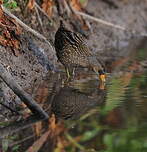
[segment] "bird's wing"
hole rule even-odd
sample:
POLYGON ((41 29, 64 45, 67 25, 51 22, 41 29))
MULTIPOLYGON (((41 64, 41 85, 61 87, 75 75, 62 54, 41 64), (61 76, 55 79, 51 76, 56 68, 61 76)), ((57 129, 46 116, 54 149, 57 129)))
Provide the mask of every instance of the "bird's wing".
POLYGON ((86 45, 86 40, 84 38, 81 34, 69 31, 67 31, 65 32, 67 40, 72 46, 73 47, 74 47, 76 51, 77 49, 77 53, 82 56, 91 56, 92 54, 91 50, 89 49, 87 43, 86 45))

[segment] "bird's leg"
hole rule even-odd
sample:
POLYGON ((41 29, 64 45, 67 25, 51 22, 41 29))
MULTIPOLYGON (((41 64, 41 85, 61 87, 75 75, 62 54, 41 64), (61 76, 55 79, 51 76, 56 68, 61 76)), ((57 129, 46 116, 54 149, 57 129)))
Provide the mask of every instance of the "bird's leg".
POLYGON ((99 75, 98 70, 94 67, 93 66, 93 71, 98 75, 99 75))
POLYGON ((72 71, 72 75, 74 78, 75 74, 75 66, 72 71))
POLYGON ((70 73, 68 68, 66 66, 65 69, 67 76, 67 80, 71 79, 70 78, 70 73))
POLYGON ((65 68, 66 74, 66 78, 67 79, 63 80, 62 84, 64 85, 68 85, 70 78, 70 73, 68 68, 66 66, 65 68))

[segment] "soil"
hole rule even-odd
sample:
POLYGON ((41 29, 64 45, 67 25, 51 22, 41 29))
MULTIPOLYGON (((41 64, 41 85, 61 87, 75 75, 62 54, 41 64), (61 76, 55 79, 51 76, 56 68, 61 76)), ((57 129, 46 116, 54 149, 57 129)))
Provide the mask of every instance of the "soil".
MULTIPOLYGON (((15 56, 10 48, 6 48, 0 45, 0 61, 7 69, 11 74, 17 83, 26 91, 31 94, 33 94, 32 90, 33 90, 40 81, 50 72, 48 66, 51 64, 60 71, 63 67, 60 63, 58 63, 55 55, 55 51, 50 48, 45 42, 41 41, 34 36, 30 33, 23 30, 21 41, 22 45, 20 51, 20 56, 15 56), (44 59, 40 59, 41 55, 36 53, 31 47, 31 43, 32 44, 43 52, 44 59), (49 59, 46 62, 46 56, 49 59)), ((112 0, 113 3, 108 3, 108 1, 99 0, 90 0, 85 8, 91 15, 124 27, 130 30, 136 31, 135 37, 140 37, 141 33, 146 33, 147 29, 147 20, 146 16, 147 12, 147 1, 145 0, 139 1, 141 0, 122 0, 118 1, 116 0, 112 0)), ((120 57, 125 56, 127 51, 122 52, 123 48, 127 48, 127 47, 131 41, 130 41, 134 36, 131 32, 127 32, 117 29, 111 27, 106 25, 89 20, 91 26, 90 30, 85 32, 88 38, 87 42, 89 46, 95 53, 99 53, 104 56, 106 62, 111 56, 111 59, 120 57)), ((55 33, 58 28, 59 24, 59 18, 56 12, 53 17, 49 22, 45 16, 41 15, 43 23, 43 32, 37 20, 36 14, 33 11, 29 16, 25 17, 18 11, 13 13, 17 16, 24 22, 31 27, 41 33, 50 40, 53 45, 54 37, 55 33)), ((19 100, 13 92, 2 82, 0 86, 2 94, 1 97, 2 101, 6 104, 16 108, 17 103, 19 103, 19 100)), ((12 113, 6 108, 0 105, 0 121, 12 118, 12 113)), ((72 27, 67 20, 68 29, 72 27)))

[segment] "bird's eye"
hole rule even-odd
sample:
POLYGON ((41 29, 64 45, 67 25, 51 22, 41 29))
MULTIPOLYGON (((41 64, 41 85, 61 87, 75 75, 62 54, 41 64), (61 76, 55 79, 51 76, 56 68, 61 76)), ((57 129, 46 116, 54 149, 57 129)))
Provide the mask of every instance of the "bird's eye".
POLYGON ((100 70, 98 71, 100 75, 106 74, 105 73, 105 71, 104 70, 100 70))

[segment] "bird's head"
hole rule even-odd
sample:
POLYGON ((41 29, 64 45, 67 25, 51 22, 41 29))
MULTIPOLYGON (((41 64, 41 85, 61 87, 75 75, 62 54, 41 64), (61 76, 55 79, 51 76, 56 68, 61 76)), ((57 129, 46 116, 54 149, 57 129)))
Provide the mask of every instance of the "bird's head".
MULTIPOLYGON (((96 59, 96 66, 94 66, 92 65, 93 70, 95 71, 98 76, 99 74, 99 79, 101 82, 105 82, 106 80, 105 68, 104 67, 102 64, 101 65, 99 61, 98 63, 96 59)), ((94 60, 93 58, 92 62, 94 60)), ((91 60, 90 59, 90 61, 91 61, 91 60)))

